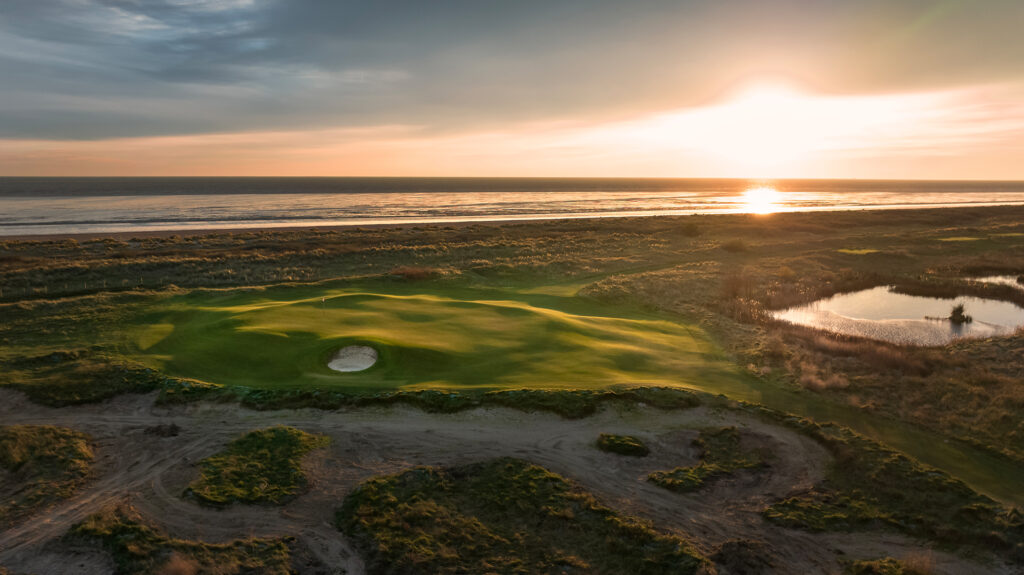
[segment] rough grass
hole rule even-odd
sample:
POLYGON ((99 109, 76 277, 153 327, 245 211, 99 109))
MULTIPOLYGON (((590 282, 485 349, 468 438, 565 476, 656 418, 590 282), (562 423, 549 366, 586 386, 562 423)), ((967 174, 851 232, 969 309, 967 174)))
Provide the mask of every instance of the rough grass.
POLYGON ((880 250, 867 248, 841 248, 835 251, 839 253, 850 255, 867 255, 872 254, 879 253, 880 250))
MULTIPOLYGON (((986 451, 992 448, 1024 462, 1024 403, 1020 384, 1022 337, 959 343, 939 352, 940 363, 917 351, 885 350, 883 363, 869 356, 807 350, 786 340, 777 360, 760 354, 765 309, 801 303, 843 291, 887 283, 936 292, 1024 300, 1024 292, 1012 286, 970 286, 960 278, 978 273, 1019 275, 1024 266, 1021 207, 996 208, 590 220, 501 225, 329 231, 289 230, 180 237, 114 238, 80 241, 0 241, 0 300, 0 361, 95 345, 112 360, 155 350, 173 340, 176 325, 148 312, 188 298, 174 284, 193 287, 238 286, 254 299, 280 300, 282 289, 264 287, 285 282, 324 282, 309 294, 315 310, 318 290, 366 287, 352 279, 376 277, 373 294, 396 295, 418 292, 465 301, 513 300, 530 305, 538 316, 546 309, 562 312, 563 325, 581 315, 593 326, 608 317, 667 320, 716 339, 709 353, 689 357, 710 360, 709 370, 687 369, 686 385, 804 415, 843 422, 1015 502, 1021 500, 1020 473, 1008 473, 1002 460, 993 463, 986 451), (405 282, 387 273, 402 266, 442 269, 444 278, 405 282), (721 377, 718 360, 736 360, 758 379, 721 377), (820 363, 808 391, 796 391, 801 365, 820 363), (730 240, 742 240, 751 251, 730 253, 719 247, 730 240), (988 237, 980 242, 938 242, 936 237, 988 237), (840 253, 840 249, 875 249, 878 253, 858 256, 840 253), (642 307, 652 313, 620 312, 621 303, 642 307), (577 298, 570 297, 586 282, 598 282, 577 298), (963 451, 959 438, 985 448, 963 451), (119 326, 149 327, 123 335, 119 326), (919 428, 893 425, 893 421, 909 421, 919 428)), ((616 385, 618 373, 643 373, 625 348, 600 348, 547 375, 572 387, 616 385), (605 362, 576 382, 581 366, 594 357, 621 359, 611 372, 605 362)), ((311 392, 312 380, 286 390, 246 390, 240 376, 227 394, 221 388, 183 396, 240 397, 249 405, 329 406, 345 403, 333 393, 311 392)), ((593 402, 530 398, 513 403, 585 414, 593 402)), ((390 395, 383 400, 419 402, 428 409, 453 409, 476 400, 390 395)), ((284 332, 266 340, 274 351, 283 339, 302 344, 303 333, 284 332)), ((551 344, 587 347, 568 328, 551 344)), ((213 304, 206 316, 224 311, 212 290, 195 299, 213 304)), ((401 318, 409 331, 427 331, 415 313, 401 318)), ((227 313, 212 331, 229 334, 234 318, 227 313)), ((370 385, 357 392, 364 395, 389 394, 370 385)), ((524 373, 524 380, 507 388, 539 385, 524 373)), ((10 382, 10 370, 0 367, 0 385, 10 382)), ((448 369, 436 362, 422 362, 419 368, 448 369)), ((315 352, 300 354, 322 368, 315 352)), ((462 380, 477 384, 468 365, 462 380)), ((384 376, 383 366, 362 375, 384 376)), ((416 380, 416 387, 433 386, 432 380, 416 380)), ((661 377, 640 384, 664 384, 661 377)), ((454 380, 440 380, 449 392, 454 380)), ((509 339, 522 339, 512 327, 509 339)), ((203 373, 190 378, 210 382, 203 373)), ((230 349, 232 338, 219 338, 230 349)))
POLYGON ((251 432, 231 442, 224 451, 202 460, 200 477, 189 485, 185 495, 196 498, 201 503, 214 506, 225 506, 235 502, 279 504, 295 496, 305 484, 305 477, 301 467, 301 459, 306 453, 326 445, 330 439, 324 436, 313 435, 291 427, 277 426, 270 428, 251 432))
POLYGON ((744 449, 741 444, 741 435, 735 427, 703 430, 693 444, 701 450, 701 463, 695 466, 676 468, 670 471, 655 471, 648 476, 648 481, 670 490, 680 492, 689 492, 698 490, 715 480, 729 475, 740 469, 755 469, 766 465, 767 454, 760 450, 744 449))
POLYGON ((860 560, 851 562, 844 568, 844 575, 932 575, 933 571, 930 568, 917 564, 887 557, 875 560, 860 560))
POLYGON ((0 528, 5 528, 20 519, 52 503, 70 496, 89 479, 94 456, 89 437, 83 433, 60 427, 32 425, 17 425, 13 426, 0 426, 0 483, 0 528))
POLYGON ((132 507, 114 507, 93 515, 71 528, 64 540, 79 544, 98 545, 108 553, 117 565, 118 573, 124 575, 145 575, 165 573, 204 573, 222 575, 241 575, 258 573, 266 575, 291 575, 291 538, 275 539, 259 539, 253 538, 220 544, 212 544, 172 537, 145 521, 132 507))
POLYGON ((61 350, 38 356, 32 356, 4 362, 5 372, 2 377, 3 384, 23 392, 34 402, 53 407, 97 402, 127 393, 143 393, 160 389, 168 378, 151 368, 116 358, 111 358, 85 350, 61 350))
POLYGON ((685 389, 650 387, 632 387, 598 391, 590 390, 560 390, 548 391, 527 389, 489 392, 470 391, 450 392, 431 390, 404 392, 383 392, 371 395, 311 390, 256 390, 219 386, 200 382, 179 380, 165 387, 158 398, 160 405, 178 405, 202 400, 226 402, 236 401, 249 408, 259 410, 311 408, 332 410, 347 407, 383 406, 399 404, 408 405, 432 413, 453 413, 481 407, 505 407, 526 412, 551 412, 568 419, 580 419, 594 414, 608 404, 642 404, 662 409, 686 409, 702 405, 698 394, 685 389))
POLYGON ((638 438, 631 436, 626 436, 603 433, 600 434, 596 443, 599 450, 626 456, 635 456, 642 457, 648 455, 650 451, 648 447, 638 438))
POLYGON ((749 224, 744 232, 725 225, 707 236, 721 237, 727 233, 772 246, 759 258, 734 259, 708 251, 681 260, 677 266, 607 277, 585 288, 586 296, 609 302, 627 302, 696 320, 721 345, 770 388, 758 397, 743 397, 732 391, 726 395, 806 416, 839 422, 901 449, 923 461, 945 469, 1006 500, 1024 503, 1024 399, 1024 388, 1019 383, 1024 364, 1024 331, 1011 337, 961 341, 938 349, 911 348, 832 336, 770 321, 764 311, 806 303, 838 293, 889 284, 912 295, 989 297, 1024 305, 1024 292, 1012 286, 983 286, 964 279, 980 275, 1018 275, 1024 267, 1023 243, 1019 234, 1021 212, 1003 215, 996 210, 972 211, 964 222, 956 222, 951 211, 933 210, 908 213, 814 214, 792 217, 777 214, 749 224), (985 242, 935 242, 937 229, 947 236, 981 234, 994 238, 985 242), (874 249, 879 253, 856 256, 836 251, 845 248, 874 249), (822 228, 810 235, 797 229, 814 222, 822 228), (804 389, 797 395, 783 396, 784 389, 804 389))
POLYGON ((810 492, 772 505, 762 513, 766 519, 779 525, 813 531, 893 530, 956 547, 981 549, 997 553, 1019 562, 1024 562, 1024 517, 1016 508, 1007 508, 974 491, 963 483, 935 469, 924 466, 902 454, 835 425, 820 425, 809 421, 769 414, 771 418, 797 429, 824 444, 834 457, 824 481, 810 492))
POLYGON ((422 573, 427 574, 483 573, 519 574, 538 573, 583 573, 604 574, 643 573, 652 575, 699 573, 708 562, 680 538, 659 533, 637 520, 621 517, 596 502, 593 497, 565 479, 542 468, 518 459, 503 458, 450 469, 418 468, 400 474, 369 479, 347 497, 336 515, 337 526, 357 544, 370 574, 422 573))

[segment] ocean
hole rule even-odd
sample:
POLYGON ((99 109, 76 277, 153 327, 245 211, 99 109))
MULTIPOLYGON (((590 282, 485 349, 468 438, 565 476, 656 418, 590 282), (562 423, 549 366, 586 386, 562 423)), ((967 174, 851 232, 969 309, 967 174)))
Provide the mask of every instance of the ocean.
POLYGON ((91 234, 158 231, 396 224, 414 224, 514 220, 729 213, 1009 205, 1024 204, 1024 182, 817 180, 510 178, 36 178, 0 177, 0 236, 91 234))

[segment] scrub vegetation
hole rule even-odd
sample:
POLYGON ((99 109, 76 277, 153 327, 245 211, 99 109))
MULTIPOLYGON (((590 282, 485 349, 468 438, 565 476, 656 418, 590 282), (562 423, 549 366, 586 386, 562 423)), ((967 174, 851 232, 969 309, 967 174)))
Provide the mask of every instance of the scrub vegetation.
POLYGON ((11 380, 10 387, 23 392, 35 402, 54 407, 97 402, 126 393, 143 393, 159 389, 167 381, 167 377, 148 367, 95 353, 90 350, 77 349, 65 351, 56 351, 42 355, 10 360, 3 364, 8 370, 5 376, 11 380))
POLYGON ((412 573, 450 574, 459 573, 553 573, 572 572, 601 574, 642 573, 653 575, 699 573, 708 562, 679 537, 659 533, 644 523, 615 514, 573 483, 538 466, 517 459, 505 458, 450 469, 420 468, 367 481, 348 496, 337 513, 337 526, 356 543, 371 574, 412 573))
POLYGON ((959 210, 932 210, 814 215, 776 214, 721 226, 751 241, 752 252, 731 257, 711 257, 709 253, 695 254, 676 265, 646 271, 612 274, 584 288, 583 295, 611 303, 631 303, 694 320, 757 378, 777 388, 802 389, 836 405, 849 405, 863 412, 906 422, 1024 463, 1024 388, 1017 384, 1024 373, 1024 330, 1007 337, 958 341, 941 348, 919 348, 833 335, 772 320, 767 311, 807 303, 840 293, 889 284, 906 294, 950 298, 972 296, 1002 300, 1024 306, 1024 291, 1010 285, 985 284, 969 278, 997 274, 1017 276, 1024 267, 1024 237, 1020 236, 1022 209, 1010 208, 1005 211, 969 209, 958 219, 959 210), (983 239, 970 242, 940 242, 935 240, 961 229, 983 239))
POLYGON ((854 561, 847 565, 844 571, 844 575, 932 575, 933 571, 931 561, 925 557, 900 560, 887 557, 875 560, 866 560, 854 561))
POLYGON ((313 435, 285 425, 251 432, 231 442, 224 451, 202 460, 200 477, 189 485, 186 494, 204 504, 216 506, 225 506, 235 502, 280 504, 296 495, 306 482, 301 463, 302 457, 310 451, 327 445, 328 437, 313 435))
POLYGON ((294 572, 291 567, 292 551, 289 546, 293 539, 261 539, 253 538, 226 543, 212 544, 172 537, 145 520, 131 507, 122 506, 105 509, 74 526, 64 538, 69 543, 99 546, 110 555, 117 567, 117 573, 125 575, 146 575, 156 573, 213 573, 227 575, 258 573, 268 575, 289 575, 294 572))
POLYGON ((7 528, 20 519, 53 503, 70 496, 89 479, 94 456, 89 437, 82 433, 61 427, 30 425, 0 426, 0 529, 7 528))
POLYGON ((695 466, 676 468, 670 471, 659 471, 649 474, 648 480, 664 488, 679 492, 688 492, 700 489, 715 480, 729 475, 741 469, 755 469, 765 466, 769 454, 760 449, 745 449, 742 445, 742 436, 734 426, 724 428, 703 430, 693 443, 701 452, 701 463, 695 466))
POLYGON ((599 437, 596 444, 600 450, 621 455, 641 457, 648 455, 650 451, 648 447, 639 439, 635 437, 602 433, 599 437))
POLYGON ((977 492, 949 475, 923 465, 901 453, 858 435, 843 427, 784 417, 774 412, 758 410, 767 417, 796 429, 823 444, 834 457, 824 481, 809 492, 777 503, 766 509, 763 514, 766 519, 782 526, 813 531, 851 531, 881 529, 893 530, 956 548, 969 548, 997 553, 1024 566, 1024 517, 1018 509, 1004 506, 977 492))
MULTIPOLYGON (((889 529, 961 549, 992 550, 1005 557, 1021 556, 1020 515, 918 460, 939 467, 1003 501, 1024 504, 1024 333, 985 340, 962 340, 941 348, 913 348, 827 334, 773 321, 768 311, 883 284, 912 295, 988 297, 1024 305, 1024 289, 972 281, 975 276, 1024 273, 1024 207, 976 209, 670 217, 403 228, 247 232, 181 236, 0 242, 0 386, 24 392, 31 401, 56 407, 108 400, 118 394, 154 392, 160 405, 224 401, 256 409, 339 408, 401 404, 443 414, 496 405, 581 419, 614 404, 627 413, 648 407, 762 410, 767 420, 799 430, 827 447, 836 461, 825 480, 808 493, 769 506, 764 515, 775 524, 810 530, 889 529), (372 345, 381 358, 365 372, 342 374, 326 368, 330 353, 349 344, 372 345), (802 418, 835 422, 871 436, 870 440, 836 425, 819 425, 802 418)), ((277 470, 269 458, 274 449, 228 449, 192 488, 214 506, 247 500, 284 501, 301 490, 301 479, 277 470), (244 480, 251 475, 268 478, 268 485, 294 485, 269 495, 244 480), (262 475, 243 472, 254 460, 262 475)), ((696 488, 727 470, 756 464, 726 430, 701 438, 704 457, 698 466, 660 473, 680 489, 696 488)), ((494 549, 513 549, 524 556, 499 555, 510 570, 526 555, 555 566, 558 553, 601 565, 588 539, 575 548, 532 554, 496 521, 478 534, 462 515, 439 513, 482 541, 480 562, 494 549)), ((448 469, 408 475, 410 486, 421 475, 462 487, 468 479, 448 469)), ((437 505, 471 505, 439 487, 437 505)), ((393 548, 373 548, 379 570, 393 548)), ((421 548, 396 560, 419 562, 421 548)))
POLYGON ((655 387, 632 387, 607 390, 533 390, 527 389, 486 392, 472 390, 457 392, 435 390, 382 392, 373 394, 357 394, 346 392, 323 392, 316 390, 254 390, 219 386, 191 381, 178 381, 165 388, 157 401, 164 406, 203 400, 212 401, 237 401, 246 407, 259 410, 301 408, 336 409, 347 407, 406 405, 434 413, 453 413, 483 407, 505 407, 526 412, 551 412, 568 419, 579 419, 593 415, 606 405, 626 405, 641 404, 663 409, 683 409, 697 407, 702 403, 698 394, 687 390, 655 387))

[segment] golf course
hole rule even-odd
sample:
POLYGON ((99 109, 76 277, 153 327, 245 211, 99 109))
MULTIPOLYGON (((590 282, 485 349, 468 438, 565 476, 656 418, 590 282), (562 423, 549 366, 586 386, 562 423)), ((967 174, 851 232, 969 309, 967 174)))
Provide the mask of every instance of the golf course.
POLYGON ((603 389, 618 385, 681 386, 715 391, 735 383, 740 374, 698 327, 622 307, 615 309, 573 296, 576 286, 549 286, 545 289, 498 289, 439 284, 405 285, 393 282, 359 287, 278 287, 255 291, 202 291, 164 300, 139 317, 137 330, 129 331, 126 353, 171 375, 223 385, 238 385, 266 389, 302 388, 356 392, 427 389, 603 389), (370 346, 380 354, 375 365, 357 373, 339 373, 327 367, 332 353, 348 345, 370 346))
POLYGON ((961 443, 935 443, 932 435, 899 422, 768 384, 735 364, 698 325, 668 315, 649 312, 628 305, 610 306, 577 295, 579 282, 499 288, 442 280, 410 283, 378 281, 355 286, 277 286, 256 290, 200 290, 159 300, 146 308, 125 332, 123 354, 168 375, 234 389, 277 391, 332 392, 356 395, 429 389, 452 393, 510 390, 604 390, 646 386, 688 389, 753 403, 814 419, 836 421, 953 474, 985 493, 1008 501, 1024 502, 1014 482, 1004 480, 1024 471, 1024 466, 961 443), (342 374, 327 367, 334 352, 348 346, 366 346, 378 351, 379 359, 368 369, 342 374))
POLYGON ((933 573, 1014 573, 1020 553, 1024 448, 1019 427, 1022 334, 958 339, 943 346, 914 346, 850 337, 776 320, 770 312, 879 286, 936 298, 984 298, 1021 306, 1024 290, 971 278, 1010 275, 1021 266, 1020 208, 1012 212, 978 209, 967 214, 935 211, 774 215, 769 219, 742 216, 331 231, 288 231, 119 240, 7 242, 0 327, 0 389, 7 440, 0 446, 13 500, 0 539, 0 564, 35 573, 72 561, 85 573, 108 573, 111 559, 126 573, 148 573, 178 561, 229 571, 327 573, 336 565, 351 573, 384 573, 399 566, 420 565, 420 572, 474 572, 511 558, 541 572, 567 562, 611 574, 630 561, 659 566, 650 572, 772 572, 768 565, 809 573, 836 573, 867 566, 934 562, 933 573), (627 547, 610 551, 601 537, 580 537, 564 550, 555 537, 525 537, 536 523, 553 533, 599 531, 612 524, 627 547), (62 457, 61 437, 76 438, 85 457, 62 457), (118 532, 146 534, 146 550, 125 546, 118 532), (639 447, 625 455, 600 445, 608 437, 639 447), (965 233, 994 238, 987 242, 938 242, 965 233))

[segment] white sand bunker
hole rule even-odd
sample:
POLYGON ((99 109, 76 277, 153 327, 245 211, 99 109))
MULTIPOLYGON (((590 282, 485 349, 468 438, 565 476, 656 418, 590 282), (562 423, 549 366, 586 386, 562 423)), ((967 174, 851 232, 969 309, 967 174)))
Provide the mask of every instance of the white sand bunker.
POLYGON ((367 369, 374 365, 378 359, 378 353, 374 348, 366 346, 355 345, 341 348, 332 358, 328 365, 330 369, 341 372, 355 372, 367 369))

